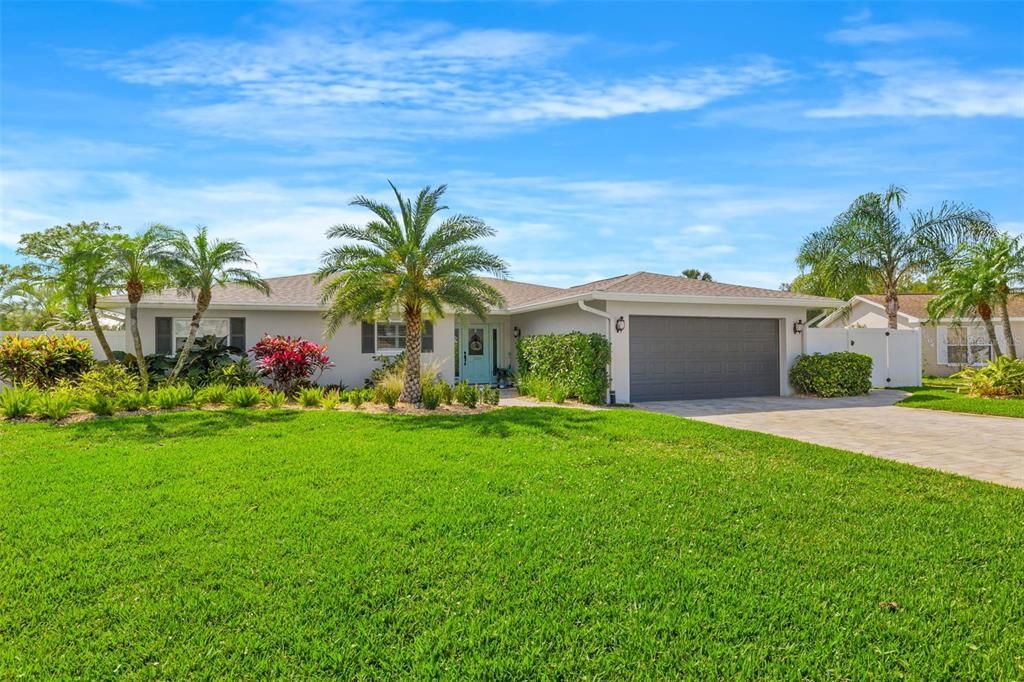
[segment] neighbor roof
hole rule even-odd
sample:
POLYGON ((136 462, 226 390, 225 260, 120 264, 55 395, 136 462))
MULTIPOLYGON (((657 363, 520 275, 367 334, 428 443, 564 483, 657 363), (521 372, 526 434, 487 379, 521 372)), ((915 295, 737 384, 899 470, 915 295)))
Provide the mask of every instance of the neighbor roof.
MULTIPOLYGON (((930 293, 926 294, 898 294, 899 312, 907 316, 923 320, 929 319, 927 308, 928 303, 935 298, 936 294, 930 293)), ((1010 299, 1008 306, 1010 317, 1019 317, 1024 318, 1024 296, 1015 296, 1010 299)), ((885 295, 861 295, 857 297, 885 307, 885 295)))
MULTIPOLYGON (((561 288, 486 277, 482 278, 497 289, 505 298, 507 310, 556 302, 566 299, 601 298, 602 294, 645 297, 745 298, 783 302, 790 300, 796 305, 819 305, 823 307, 833 307, 838 303, 832 299, 784 291, 688 279, 684 277, 645 272, 637 272, 566 288, 561 288)), ((235 284, 214 289, 211 306, 220 307, 305 308, 321 309, 320 286, 315 283, 313 273, 266 279, 271 289, 270 297, 266 297, 254 290, 235 284)), ((147 293, 142 300, 142 305, 171 306, 192 306, 191 295, 172 289, 166 289, 159 292, 147 293)), ((103 303, 121 305, 128 303, 125 295, 104 297, 103 303)))

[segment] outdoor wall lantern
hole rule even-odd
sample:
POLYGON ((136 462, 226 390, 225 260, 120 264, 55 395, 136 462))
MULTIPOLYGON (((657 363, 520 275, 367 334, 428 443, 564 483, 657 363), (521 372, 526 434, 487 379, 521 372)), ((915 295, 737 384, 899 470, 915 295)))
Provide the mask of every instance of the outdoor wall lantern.
POLYGON ((521 331, 518 326, 514 326, 513 329, 513 337, 516 339, 520 338, 521 334, 521 331))
POLYGON ((624 331, 626 324, 623 316, 620 316, 615 322, 615 328, 616 332, 620 332, 624 331))
POLYGON ((805 328, 805 324, 803 320, 799 320, 793 323, 793 332, 796 334, 802 334, 805 328))

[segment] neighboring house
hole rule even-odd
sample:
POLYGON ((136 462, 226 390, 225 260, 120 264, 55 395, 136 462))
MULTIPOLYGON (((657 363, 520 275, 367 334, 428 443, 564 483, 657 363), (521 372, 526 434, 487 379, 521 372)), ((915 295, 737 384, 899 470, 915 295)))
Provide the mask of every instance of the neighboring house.
MULTIPOLYGON (((794 324, 806 320, 806 310, 839 307, 843 301, 773 290, 686 279, 682 277, 640 272, 568 288, 560 288, 485 278, 502 293, 507 303, 481 320, 471 315, 449 315, 426 324, 423 337, 424 362, 437 361, 446 380, 493 383, 497 368, 514 367, 516 337, 576 331, 605 334, 612 342, 611 379, 617 402, 790 394, 787 369, 802 350, 802 339, 794 324)), ((359 322, 342 326, 333 338, 325 338, 321 316, 324 309, 313 274, 270 278, 271 296, 233 285, 216 290, 199 333, 216 335, 232 345, 249 349, 264 333, 298 336, 324 343, 335 366, 320 381, 360 385, 378 363, 377 356, 401 352, 405 344, 405 327, 398 315, 388 320, 359 322)), ((139 313, 144 352, 172 354, 184 341, 192 312, 191 298, 172 289, 143 297, 139 313)), ((103 300, 104 308, 124 308, 126 297, 111 296, 103 300)))
MULTIPOLYGON (((994 354, 987 332, 979 319, 957 320, 949 319, 930 321, 926 307, 935 294, 899 294, 898 329, 921 329, 923 369, 925 375, 948 376, 969 365, 978 366, 993 358, 994 354)), ((818 327, 849 327, 884 328, 888 326, 883 295, 861 295, 853 297, 844 308, 833 313, 819 322, 818 327)), ((1024 351, 1024 296, 1012 299, 1009 308, 1013 336, 1024 351)), ((1005 352, 1005 340, 1001 318, 997 311, 994 321, 1001 351, 1005 352)))

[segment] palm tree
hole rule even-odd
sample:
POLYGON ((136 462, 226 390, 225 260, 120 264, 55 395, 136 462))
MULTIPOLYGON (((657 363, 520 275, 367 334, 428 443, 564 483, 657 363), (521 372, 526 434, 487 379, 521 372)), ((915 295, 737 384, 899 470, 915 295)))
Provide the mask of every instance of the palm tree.
POLYGON ((447 186, 421 189, 414 205, 389 182, 398 203, 400 217, 387 205, 362 196, 357 197, 350 203, 370 210, 376 217, 364 226, 340 225, 328 229, 327 238, 352 241, 325 251, 316 281, 324 282, 323 299, 330 307, 324 316, 331 336, 344 321, 384 319, 393 312, 401 310, 406 326, 406 357, 401 401, 412 403, 420 402, 421 326, 424 314, 430 317, 443 317, 446 309, 471 313, 483 318, 491 307, 504 302, 499 292, 474 274, 483 271, 499 277, 507 277, 507 264, 472 241, 494 235, 494 230, 478 218, 457 214, 444 218, 432 232, 428 229, 431 218, 449 207, 438 204, 447 186))
POLYGON ((209 238, 207 226, 198 226, 192 238, 180 231, 174 231, 168 240, 169 254, 165 262, 179 291, 188 291, 196 302, 187 338, 179 354, 176 364, 169 377, 169 381, 177 380, 186 363, 197 336, 201 320, 211 303, 213 287, 233 284, 251 288, 266 295, 270 294, 270 286, 253 270, 243 266, 256 264, 242 243, 234 240, 223 241, 209 238))
POLYGON ((713 281, 712 275, 708 272, 704 272, 697 268, 688 268, 681 272, 682 277, 693 280, 708 281, 708 282, 713 281))
POLYGON ((891 185, 884 194, 870 193, 859 196, 845 212, 836 217, 831 225, 808 236, 801 246, 797 262, 824 295, 846 298, 866 290, 877 290, 885 295, 888 326, 896 330, 899 308, 898 295, 943 261, 961 244, 991 235, 994 231, 988 213, 959 204, 945 202, 936 209, 911 213, 907 225, 899 217, 908 192, 901 187, 891 185))
POLYGON ((138 321, 138 306, 146 288, 160 288, 169 281, 170 243, 174 236, 174 231, 164 225, 154 224, 138 235, 120 237, 114 241, 114 254, 129 303, 128 327, 133 340, 135 356, 139 371, 142 391, 148 390, 149 379, 138 321))
POLYGON ((1000 291, 998 275, 983 258, 986 247, 981 244, 963 246, 951 259, 940 265, 937 274, 940 293, 927 304, 929 318, 936 321, 951 314, 956 319, 976 316, 981 319, 996 358, 1000 357, 1001 353, 993 321, 993 302, 997 300, 1000 291))
POLYGON ((40 269, 42 273, 60 286, 68 302, 72 304, 84 303, 94 332, 108 362, 115 362, 114 356, 99 320, 97 306, 99 297, 110 293, 116 285, 116 271, 113 260, 111 236, 119 231, 119 227, 97 222, 76 224, 58 225, 39 232, 25 234, 20 238, 18 253, 29 258, 40 269))
POLYGON ((21 330, 42 331, 50 329, 67 330, 82 330, 91 328, 89 316, 75 301, 67 299, 64 289, 55 281, 42 275, 36 266, 29 264, 14 266, 0 264, 0 330, 21 330))

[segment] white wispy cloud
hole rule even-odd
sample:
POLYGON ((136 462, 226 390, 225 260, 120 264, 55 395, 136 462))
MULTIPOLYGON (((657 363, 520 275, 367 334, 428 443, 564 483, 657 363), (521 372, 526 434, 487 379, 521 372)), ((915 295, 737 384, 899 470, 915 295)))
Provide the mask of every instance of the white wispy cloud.
POLYGON ((315 138, 378 138, 476 135, 547 122, 610 118, 645 113, 692 110, 786 80, 790 74, 773 60, 757 57, 726 65, 666 69, 625 78, 577 77, 559 66, 559 58, 588 41, 582 36, 497 29, 458 31, 444 25, 430 25, 407 31, 360 36, 302 31, 277 31, 257 40, 176 39, 115 56, 98 51, 74 52, 76 63, 100 69, 125 82, 157 88, 175 88, 180 104, 166 109, 164 116, 200 131, 232 137, 315 138))
POLYGON ((814 118, 895 117, 921 117, 940 116, 966 118, 973 117, 1024 117, 1024 69, 1017 68, 970 72, 965 72, 954 66, 927 60, 898 61, 890 60, 859 61, 849 69, 833 69, 852 82, 836 105, 808 109, 807 116, 814 118))
POLYGON ((866 23, 871 15, 861 15, 850 19, 854 25, 828 32, 826 39, 830 42, 851 45, 892 44, 919 40, 938 39, 962 37, 968 34, 968 29, 960 24, 944 21, 914 21, 902 23, 866 23))

